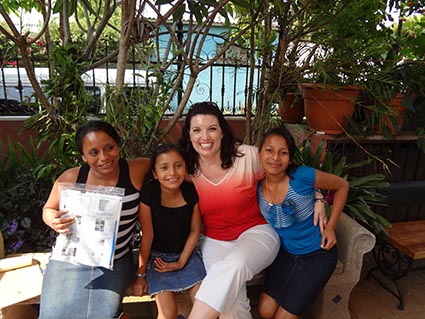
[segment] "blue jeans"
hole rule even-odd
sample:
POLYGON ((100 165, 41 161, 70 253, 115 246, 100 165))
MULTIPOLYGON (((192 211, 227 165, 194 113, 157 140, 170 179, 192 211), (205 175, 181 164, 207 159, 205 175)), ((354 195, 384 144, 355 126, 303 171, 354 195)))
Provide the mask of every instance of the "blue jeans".
POLYGON ((121 312, 122 304, 122 299, 127 288, 134 278, 135 270, 131 251, 119 259, 114 261, 114 269, 112 270, 100 267, 93 267, 81 265, 75 265, 65 262, 50 260, 48 264, 44 275, 40 305, 40 314, 39 319, 96 319, 106 319, 117 318, 121 312))

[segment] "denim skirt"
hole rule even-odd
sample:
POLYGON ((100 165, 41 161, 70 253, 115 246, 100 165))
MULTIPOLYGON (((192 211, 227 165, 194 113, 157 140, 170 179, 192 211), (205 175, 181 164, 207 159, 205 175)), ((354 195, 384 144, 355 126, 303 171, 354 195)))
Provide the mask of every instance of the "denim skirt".
POLYGON ((294 255, 290 254, 281 248, 277 257, 267 270, 267 277, 263 292, 275 300, 284 309, 294 315, 302 315, 305 310, 311 305, 322 290, 331 276, 336 266, 337 260, 337 252, 335 245, 329 252, 321 249, 311 253, 303 255, 294 255))
POLYGON ((136 269, 133 260, 132 252, 131 251, 122 257, 114 261, 114 269, 112 270, 100 267, 94 267, 82 265, 76 265, 66 262, 51 260, 48 263, 44 274, 40 305, 40 314, 39 319, 81 319, 85 318, 96 319, 108 319, 117 318, 120 314, 122 310, 122 299, 128 287, 134 278, 136 269))
POLYGON ((156 271, 154 262, 155 258, 160 258, 166 262, 176 262, 180 257, 181 253, 163 253, 155 251, 151 251, 147 267, 146 276, 148 287, 148 294, 152 297, 157 294, 165 291, 176 292, 181 292, 186 290, 201 282, 206 274, 205 268, 199 251, 195 249, 189 258, 184 268, 177 271, 165 272, 161 273, 156 271))

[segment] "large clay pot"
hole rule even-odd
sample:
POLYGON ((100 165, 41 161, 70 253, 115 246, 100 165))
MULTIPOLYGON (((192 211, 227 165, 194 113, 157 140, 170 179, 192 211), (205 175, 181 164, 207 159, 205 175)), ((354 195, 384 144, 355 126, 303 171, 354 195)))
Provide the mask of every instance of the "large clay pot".
POLYGON ((301 97, 297 104, 293 105, 296 95, 292 92, 288 92, 282 102, 283 103, 279 103, 278 112, 283 122, 288 123, 301 123, 303 119, 304 115, 304 101, 301 97))
POLYGON ((383 118, 380 119, 378 127, 376 129, 377 133, 381 133, 381 127, 385 126, 389 128, 391 132, 392 136, 393 135, 397 134, 399 130, 403 125, 405 121, 404 112, 405 114, 406 108, 406 107, 401 104, 402 100, 403 100, 404 96, 403 94, 399 94, 393 98, 390 104, 393 108, 396 114, 395 117, 395 121, 396 119, 398 125, 394 126, 388 115, 384 115, 383 118))
POLYGON ((328 134, 342 134, 353 114, 355 105, 355 101, 359 94, 359 88, 356 86, 347 86, 335 88, 333 85, 322 85, 310 83, 302 83, 301 87, 304 100, 304 109, 307 123, 312 131, 321 132, 328 134))
POLYGON ((406 110, 405 106, 401 104, 404 97, 404 94, 399 94, 390 101, 385 103, 393 108, 394 112, 391 114, 387 114, 369 109, 365 109, 365 114, 366 118, 371 125, 373 125, 374 133, 379 134, 385 134, 389 133, 392 135, 396 135, 401 127, 404 125, 405 119, 404 114, 406 110), (393 125, 394 121, 396 121, 398 125, 393 125))

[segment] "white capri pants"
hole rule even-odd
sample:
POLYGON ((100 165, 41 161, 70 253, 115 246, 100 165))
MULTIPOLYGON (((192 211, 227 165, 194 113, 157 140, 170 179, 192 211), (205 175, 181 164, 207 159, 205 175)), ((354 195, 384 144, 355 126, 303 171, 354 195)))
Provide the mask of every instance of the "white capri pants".
POLYGON ((247 295, 246 282, 253 278, 254 275, 260 272, 272 263, 277 255, 280 247, 280 238, 270 225, 266 224, 253 227, 244 232, 235 241, 223 241, 205 237, 201 245, 202 254, 207 273, 195 297, 221 313, 220 319, 248 319, 252 318, 249 301, 247 295))

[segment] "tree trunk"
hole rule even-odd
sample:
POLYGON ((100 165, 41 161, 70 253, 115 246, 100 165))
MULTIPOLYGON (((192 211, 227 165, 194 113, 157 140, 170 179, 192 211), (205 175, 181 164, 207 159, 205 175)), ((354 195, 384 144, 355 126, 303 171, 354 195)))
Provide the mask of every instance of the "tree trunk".
POLYGON ((133 29, 135 19, 136 5, 136 1, 132 0, 123 0, 122 3, 121 29, 121 33, 119 47, 119 51, 117 63, 117 71, 115 92, 120 92, 124 85, 125 75, 125 71, 126 67, 130 41, 130 37, 133 29))

